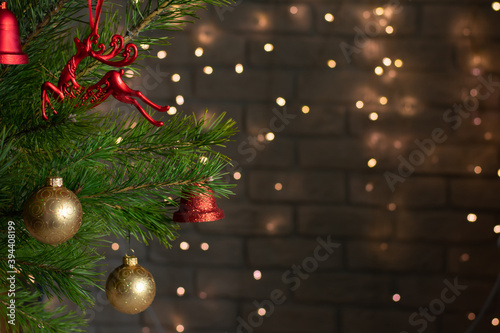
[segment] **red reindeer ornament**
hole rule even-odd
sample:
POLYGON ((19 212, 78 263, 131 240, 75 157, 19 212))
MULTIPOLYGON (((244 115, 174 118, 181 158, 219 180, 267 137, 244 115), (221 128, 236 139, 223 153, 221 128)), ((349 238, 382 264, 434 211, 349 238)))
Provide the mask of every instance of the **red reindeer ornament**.
POLYGON ((57 114, 49 99, 49 95, 61 102, 66 98, 72 99, 77 98, 81 99, 80 105, 90 100, 91 105, 94 107, 102 103, 111 95, 121 102, 134 105, 149 122, 156 126, 162 126, 163 122, 152 119, 140 105, 137 100, 138 98, 154 109, 160 112, 164 112, 169 110, 169 106, 161 106, 156 104, 151 101, 139 91, 131 89, 122 79, 124 73, 123 69, 106 73, 103 78, 93 85, 88 87, 81 87, 76 80, 76 71, 79 64, 83 59, 89 56, 104 64, 116 67, 121 67, 130 65, 135 61, 138 55, 138 50, 136 45, 129 43, 123 48, 124 40, 122 36, 118 35, 113 36, 110 43, 111 51, 106 52, 104 44, 98 42, 99 37, 98 30, 98 25, 103 3, 104 0, 97 0, 95 18, 92 12, 92 0, 88 0, 91 31, 90 35, 82 41, 75 37, 74 41, 77 49, 77 53, 68 62, 62 72, 57 86, 49 82, 45 82, 42 86, 42 115, 45 120, 49 120, 44 109, 47 102, 52 109, 54 114, 57 114), (110 60, 119 55, 123 58, 118 61, 112 61, 110 60), (97 45, 97 50, 94 50, 94 45, 97 45))

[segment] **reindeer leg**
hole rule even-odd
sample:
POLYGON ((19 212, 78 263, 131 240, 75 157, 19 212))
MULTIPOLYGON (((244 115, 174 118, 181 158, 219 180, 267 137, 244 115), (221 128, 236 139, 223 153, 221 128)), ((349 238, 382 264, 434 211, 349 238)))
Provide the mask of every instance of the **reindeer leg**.
POLYGON ((159 127, 163 126, 163 122, 152 119, 150 115, 146 113, 146 112, 135 99, 128 96, 119 95, 115 95, 113 94, 114 97, 121 102, 134 105, 149 122, 155 126, 159 127))
POLYGON ((52 105, 49 97, 47 93, 48 92, 50 92, 54 98, 59 98, 60 100, 64 100, 64 95, 62 91, 57 87, 53 84, 49 82, 45 82, 42 86, 42 116, 44 120, 48 121, 48 118, 45 111, 45 103, 47 102, 52 109, 54 114, 57 114, 57 112, 52 105))

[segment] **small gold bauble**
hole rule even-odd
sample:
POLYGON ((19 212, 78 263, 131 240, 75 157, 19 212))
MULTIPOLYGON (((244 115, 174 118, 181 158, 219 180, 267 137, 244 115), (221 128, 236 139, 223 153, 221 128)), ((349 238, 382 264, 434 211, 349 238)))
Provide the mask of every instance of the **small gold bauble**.
POLYGON ((154 279, 150 272, 138 264, 137 256, 125 256, 123 259, 123 264, 115 269, 109 276, 106 283, 106 296, 111 305, 118 311, 128 314, 137 314, 147 309, 153 301, 156 293, 156 288, 154 279))
POLYGON ((82 206, 76 195, 71 191, 63 187, 63 182, 61 177, 51 177, 47 179, 46 185, 32 194, 24 204, 23 215, 24 222, 27 229, 34 238, 46 244, 55 245, 63 243, 72 238, 80 228, 82 220, 82 206))

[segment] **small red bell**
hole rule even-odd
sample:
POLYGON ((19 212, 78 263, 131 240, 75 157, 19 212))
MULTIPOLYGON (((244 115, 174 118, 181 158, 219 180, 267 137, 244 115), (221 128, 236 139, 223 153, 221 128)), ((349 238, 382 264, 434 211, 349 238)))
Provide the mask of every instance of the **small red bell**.
MULTIPOLYGON (((181 199, 178 211, 173 214, 173 221, 179 223, 206 222, 215 221, 224 218, 224 213, 222 209, 218 208, 213 195, 209 194, 204 194, 196 193, 198 194, 190 195, 188 199, 183 198, 181 199)), ((210 193, 214 192, 207 188, 210 193)))
POLYGON ((28 56, 22 51, 19 30, 18 22, 16 17, 12 11, 8 10, 6 2, 1 2, 0 5, 0 64, 7 64, 11 65, 24 64, 28 64, 28 56))

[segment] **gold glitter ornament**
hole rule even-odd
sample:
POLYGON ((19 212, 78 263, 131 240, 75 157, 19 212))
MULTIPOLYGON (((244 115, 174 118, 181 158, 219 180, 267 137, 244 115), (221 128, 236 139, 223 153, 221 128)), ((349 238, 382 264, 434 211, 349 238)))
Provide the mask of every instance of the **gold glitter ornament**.
POLYGON ((106 296, 111 305, 118 311, 128 314, 137 314, 147 309, 153 301, 156 293, 156 287, 152 274, 143 267, 138 264, 137 257, 126 255, 123 259, 123 264, 112 271, 107 280, 106 285, 106 296))
POLYGON ((55 245, 63 243, 72 238, 80 228, 82 220, 82 206, 76 195, 71 191, 63 187, 63 179, 60 177, 49 177, 46 182, 46 185, 32 194, 27 200, 24 205, 23 212, 23 217, 26 228, 34 238, 46 244, 55 245))

